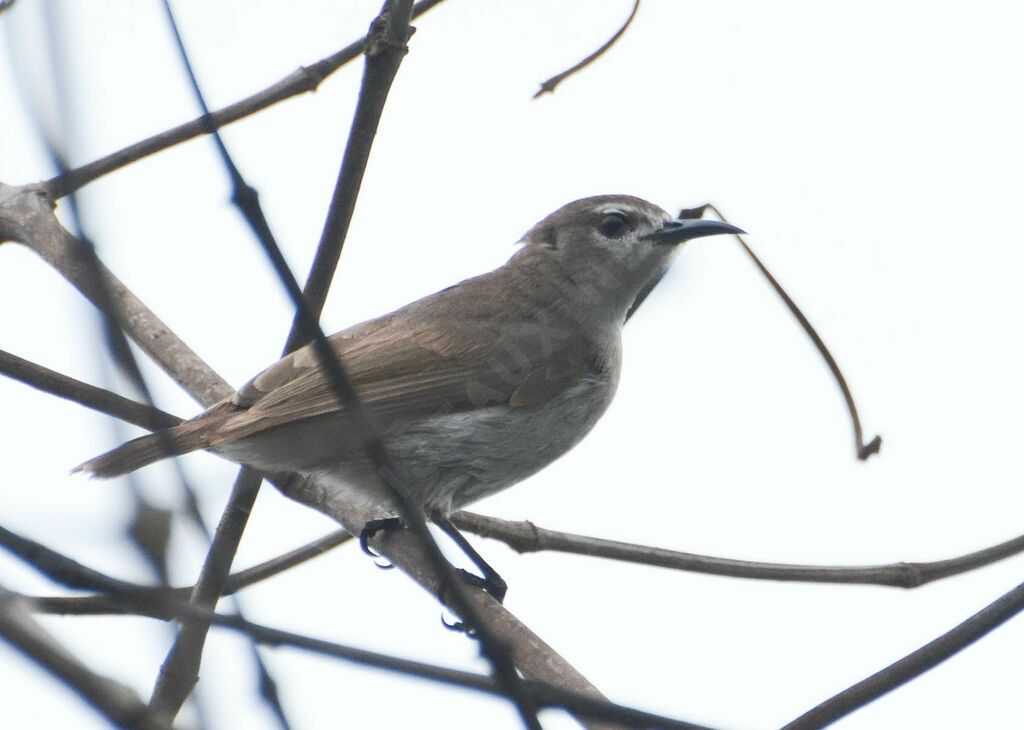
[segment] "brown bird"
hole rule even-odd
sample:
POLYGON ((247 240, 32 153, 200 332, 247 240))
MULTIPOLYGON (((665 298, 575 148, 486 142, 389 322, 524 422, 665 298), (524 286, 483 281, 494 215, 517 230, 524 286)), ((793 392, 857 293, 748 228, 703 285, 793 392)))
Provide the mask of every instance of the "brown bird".
MULTIPOLYGON (((729 224, 708 220, 676 220, 659 207, 633 196, 610 195, 581 199, 559 209, 534 226, 521 240, 523 247, 505 265, 329 337, 329 342, 351 379, 398 472, 397 476, 431 517, 444 520, 450 512, 525 479, 572 448, 595 424, 611 401, 619 382, 622 326, 662 277, 681 243, 694 237, 742 232, 729 224)), ((397 514, 390 494, 381 484, 346 409, 341 406, 310 345, 279 360, 228 398, 196 417, 164 432, 137 438, 76 468, 101 478, 124 474, 166 457, 203 449, 268 472, 295 472, 311 476, 384 517, 397 514)))

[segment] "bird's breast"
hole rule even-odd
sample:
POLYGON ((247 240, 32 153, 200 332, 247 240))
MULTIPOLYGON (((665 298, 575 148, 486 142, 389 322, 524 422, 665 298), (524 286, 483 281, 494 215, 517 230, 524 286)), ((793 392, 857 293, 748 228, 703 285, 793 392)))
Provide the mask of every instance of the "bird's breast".
POLYGON ((618 383, 618 367, 600 369, 588 374, 545 403, 527 408, 515 408, 504 404, 470 411, 431 416, 403 426, 388 434, 387 442, 399 463, 403 478, 428 509, 447 513, 523 480, 566 453, 590 431, 610 404, 618 383))

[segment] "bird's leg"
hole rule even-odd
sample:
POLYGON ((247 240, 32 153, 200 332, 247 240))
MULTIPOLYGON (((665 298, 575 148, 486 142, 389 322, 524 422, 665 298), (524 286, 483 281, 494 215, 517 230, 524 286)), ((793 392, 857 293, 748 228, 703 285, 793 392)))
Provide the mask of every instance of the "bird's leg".
MULTIPOLYGON (((482 577, 460 568, 454 570, 460 579, 472 586, 481 588, 501 603, 507 591, 507 584, 496 571, 475 549, 447 516, 435 515, 431 520, 453 540, 470 560, 476 565, 483 575, 482 577)), ((373 558, 380 558, 379 554, 372 550, 368 543, 378 532, 402 528, 402 522, 399 516, 368 520, 360 532, 359 540, 362 550, 373 558)), ((465 633, 470 636, 475 636, 475 629, 462 621, 448 622, 442 615, 442 623, 450 629, 465 633)), ((392 568, 391 564, 384 565, 376 563, 380 568, 392 568)))
MULTIPOLYGON (((372 557, 377 558, 382 557, 370 548, 369 541, 375 537, 378 532, 398 529, 402 527, 402 522, 398 516, 368 520, 364 525, 359 535, 359 541, 361 548, 364 552, 372 557)), ((386 564, 374 563, 382 569, 389 569, 393 567, 390 563, 386 564)))
POLYGON ((459 547, 481 572, 483 577, 478 576, 462 569, 457 570, 460 576, 471 585, 482 588, 486 591, 500 603, 503 602, 508 587, 506 583, 493 567, 489 565, 451 521, 447 516, 435 516, 433 520, 459 547))

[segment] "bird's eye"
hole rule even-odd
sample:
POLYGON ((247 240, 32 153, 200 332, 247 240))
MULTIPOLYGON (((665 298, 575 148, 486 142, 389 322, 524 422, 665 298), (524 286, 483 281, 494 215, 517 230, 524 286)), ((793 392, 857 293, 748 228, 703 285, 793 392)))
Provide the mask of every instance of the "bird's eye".
POLYGON ((605 213, 599 225, 599 229, 602 234, 607 237, 618 237, 625 231, 627 223, 627 219, 625 215, 617 210, 605 213))

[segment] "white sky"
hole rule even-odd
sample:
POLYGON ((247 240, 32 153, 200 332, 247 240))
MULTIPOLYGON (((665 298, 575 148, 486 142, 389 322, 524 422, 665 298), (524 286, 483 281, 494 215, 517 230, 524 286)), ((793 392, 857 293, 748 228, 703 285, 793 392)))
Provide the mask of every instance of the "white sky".
MULTIPOLYGON (((1021 532, 1022 353, 1018 335, 1024 249, 1017 212, 1024 192, 1021 18, 1011 3, 961 3, 647 2, 616 49, 550 96, 530 101, 540 81, 576 62, 603 42, 627 15, 630 2, 450 2, 423 16, 390 96, 323 324, 332 332, 502 263, 523 231, 572 198, 607 192, 638 194, 670 210, 714 200, 740 227, 832 347, 855 393, 867 433, 885 436, 881 457, 857 463, 841 396, 809 343, 734 243, 720 237, 688 244, 670 274, 626 330, 624 375, 615 404, 584 444, 531 480, 475 506, 478 511, 562 530, 737 558, 827 565, 942 559, 994 544, 1021 532)), ((510 583, 507 606, 615 701, 724 729, 776 727, 967 618, 1021 580, 1021 559, 915 590, 766 583, 694 575, 554 554, 517 555, 496 542, 474 540, 510 583)), ((279 286, 228 200, 227 182, 208 141, 197 139, 87 186, 80 198, 102 257, 139 296, 222 375, 237 386, 278 357, 292 315, 279 286)), ((127 485, 68 477, 68 469, 132 433, 88 412, 0 377, 0 523, 118 576, 143 580, 148 574, 121 537, 129 506, 127 485)), ((81 164, 196 115, 159 4, 94 1, 56 7, 65 21, 75 122, 71 158, 81 164)), ((243 594, 249 618, 312 635, 453 666, 482 668, 469 641, 442 628, 435 602, 396 571, 382 572, 349 546, 243 594)), ((224 136, 300 279, 308 270, 343 150, 362 66, 354 62, 318 90, 227 128, 224 136)), ((362 35, 380 2, 178 1, 179 22, 212 108, 232 103, 362 35)), ((282 649, 265 652, 295 727, 517 727, 506 703, 282 649)), ((1016 727, 1022 723, 1018 618, 924 677, 838 723, 837 728, 1016 727)), ((103 382, 90 307, 30 251, 11 243, 0 248, 0 348, 99 385, 103 382)), ((0 22, 0 181, 21 184, 51 175, 15 87, 11 52, 40 100, 49 105, 34 2, 21 0, 0 22)), ((172 636, 166 627, 145 619, 47 618, 43 622, 94 667, 148 694, 172 636)), ((5 646, 0 646, 0 697, 10 726, 105 727, 80 701, 5 646)), ((213 632, 200 682, 213 727, 274 727, 255 693, 243 641, 213 632)), ((263 488, 235 566, 256 563, 333 530, 332 522, 263 488)), ((211 522, 220 514, 235 468, 203 453, 184 460, 211 522)), ((194 532, 178 524, 175 581, 192 582, 204 552, 194 532)), ((11 558, 0 554, 0 584, 28 593, 55 590, 11 558)), ((184 416, 198 412, 194 403, 149 367, 160 406, 184 416)), ((178 499, 164 466, 140 475, 152 500, 170 506, 178 499)), ((544 727, 575 726, 550 712, 544 727)))

